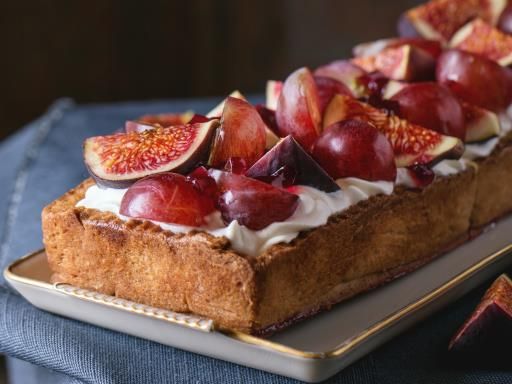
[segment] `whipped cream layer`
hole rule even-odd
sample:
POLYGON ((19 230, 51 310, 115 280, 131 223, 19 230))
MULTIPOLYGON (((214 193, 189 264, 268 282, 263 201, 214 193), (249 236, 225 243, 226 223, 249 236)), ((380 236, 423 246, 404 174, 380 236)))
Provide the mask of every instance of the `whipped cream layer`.
MULTIPOLYGON (((318 227, 326 224, 330 216, 345 210, 351 206, 374 195, 382 194, 389 195, 393 192, 394 186, 392 182, 381 181, 371 182, 355 178, 344 178, 336 181, 342 190, 331 193, 326 193, 311 187, 301 186, 297 188, 299 199, 298 207, 292 216, 285 221, 274 223, 259 231, 255 231, 239 224, 236 220, 225 226, 218 211, 207 217, 207 226, 198 228, 152 221, 163 229, 178 233, 186 233, 192 230, 201 230, 217 237, 225 237, 230 240, 232 248, 241 253, 252 256, 256 256, 275 244, 283 242, 288 243, 298 236, 300 232, 318 227)), ((122 199, 128 189, 103 189, 93 184, 86 192, 84 199, 78 202, 76 206, 94 209, 105 212, 111 212, 124 221, 131 219, 120 214, 119 211, 122 199)))
POLYGON ((470 160, 489 156, 493 151, 499 142, 500 138, 506 135, 512 131, 512 104, 505 112, 500 114, 499 117, 501 129, 499 137, 492 138, 481 143, 467 144, 465 146, 464 158, 470 160))

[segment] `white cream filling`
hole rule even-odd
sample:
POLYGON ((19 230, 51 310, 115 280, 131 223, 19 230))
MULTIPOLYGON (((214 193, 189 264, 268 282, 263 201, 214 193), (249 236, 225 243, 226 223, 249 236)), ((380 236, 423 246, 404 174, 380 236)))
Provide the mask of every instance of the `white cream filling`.
MULTIPOLYGON (((355 178, 347 178, 336 181, 342 190, 331 193, 326 193, 311 187, 301 186, 297 188, 299 199, 298 207, 292 216, 283 222, 276 222, 261 230, 255 231, 239 224, 236 220, 224 227, 218 211, 208 217, 208 225, 200 228, 194 228, 186 226, 152 221, 163 229, 178 233, 185 233, 195 229, 202 230, 218 237, 225 237, 230 240, 232 248, 244 254, 253 256, 262 253, 271 246, 281 242, 288 243, 298 236, 300 232, 321 226, 327 223, 330 216, 374 195, 381 194, 390 195, 393 191, 394 183, 383 181, 371 182, 355 178)), ((102 189, 93 184, 86 192, 84 199, 78 202, 77 206, 113 213, 123 220, 129 220, 129 218, 119 214, 120 204, 127 189, 102 189)))

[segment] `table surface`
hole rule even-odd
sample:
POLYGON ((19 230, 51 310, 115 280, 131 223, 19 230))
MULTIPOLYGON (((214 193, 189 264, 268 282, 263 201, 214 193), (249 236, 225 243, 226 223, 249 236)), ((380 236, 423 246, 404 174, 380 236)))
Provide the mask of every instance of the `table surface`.
MULTIPOLYGON (((297 381, 160 345, 156 343, 99 328, 37 310, 13 291, 0 276, 0 352, 16 358, 9 361, 12 383, 217 383, 293 383, 297 381)), ((81 142, 88 136, 110 133, 123 125, 124 121, 146 113, 194 110, 199 113, 207 112, 220 99, 159 101, 86 105, 76 105, 70 100, 64 99, 56 102, 46 114, 0 144, 0 265, 2 269, 13 260, 41 246, 40 214, 42 207, 88 176, 82 162, 81 142)), ((512 368, 503 369, 454 364, 446 350, 450 337, 474 308, 489 282, 451 306, 426 320, 362 359, 327 382, 336 383, 441 383, 512 383, 512 368)))

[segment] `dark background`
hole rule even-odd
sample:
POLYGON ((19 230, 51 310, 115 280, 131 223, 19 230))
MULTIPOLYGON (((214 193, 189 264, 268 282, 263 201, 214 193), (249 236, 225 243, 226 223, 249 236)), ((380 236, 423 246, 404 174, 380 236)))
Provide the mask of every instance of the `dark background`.
POLYGON ((348 56, 352 46, 356 43, 394 35, 396 20, 401 12, 420 2, 416 0, 262 0, 258 1, 240 0, 139 1, 113 0, 71 1, 67 0, 6 0, 0 2, 1 89, 0 94, 0 139, 39 115, 58 97, 69 96, 81 103, 156 98, 175 98, 223 95, 238 87, 243 93, 263 92, 265 81, 271 78, 281 79, 292 70, 303 65, 313 67, 326 62, 348 56))

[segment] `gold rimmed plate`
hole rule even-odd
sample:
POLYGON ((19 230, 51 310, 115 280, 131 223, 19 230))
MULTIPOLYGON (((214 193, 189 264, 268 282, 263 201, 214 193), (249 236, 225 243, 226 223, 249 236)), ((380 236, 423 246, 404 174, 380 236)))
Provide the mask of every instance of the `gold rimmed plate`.
POLYGON ((217 329, 211 320, 151 307, 61 283, 55 284, 50 283, 50 272, 43 249, 13 262, 4 272, 7 281, 35 306, 47 311, 171 346, 309 382, 318 382, 333 375, 416 322, 458 298, 485 280, 502 272, 507 266, 512 264, 512 216, 493 226, 478 237, 412 273, 371 292, 361 295, 267 339, 260 338, 234 331, 217 329))

